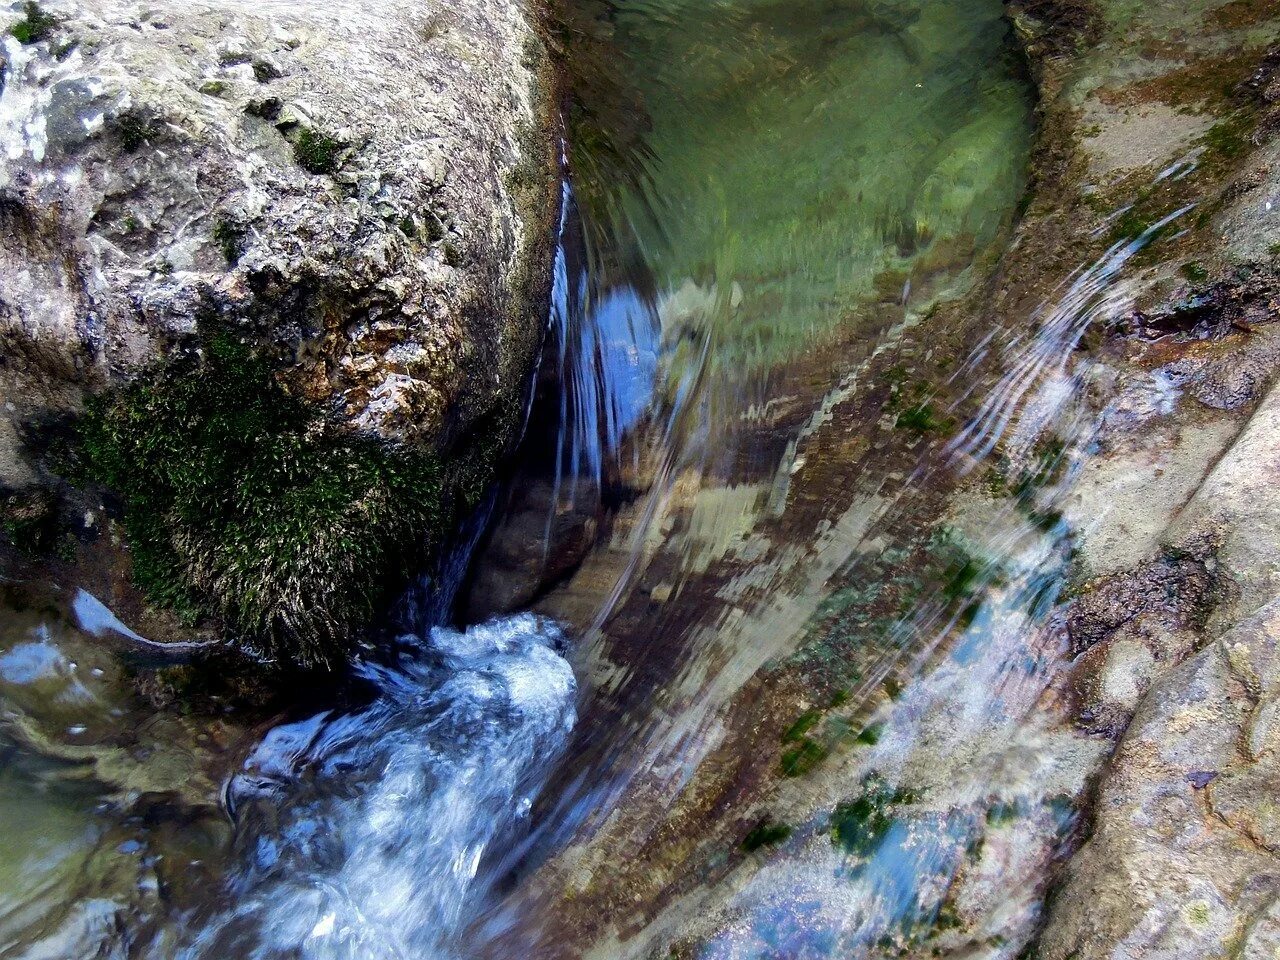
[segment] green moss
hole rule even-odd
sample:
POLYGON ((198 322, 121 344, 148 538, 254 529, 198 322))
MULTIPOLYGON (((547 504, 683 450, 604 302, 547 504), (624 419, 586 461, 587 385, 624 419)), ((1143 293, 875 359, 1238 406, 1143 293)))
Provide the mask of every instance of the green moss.
POLYGON ((948 418, 938 416, 929 402, 922 402, 905 410, 898 415, 895 422, 895 427, 899 429, 905 429, 923 433, 947 429, 952 424, 948 418))
POLYGON ((278 78, 281 76, 280 72, 270 63, 264 60, 254 60, 252 68, 255 79, 258 83, 265 83, 278 78))
POLYGON ((42 490, 11 491, 0 494, 0 529, 18 551, 28 557, 46 556, 55 551, 63 531, 53 497, 42 490))
POLYGON ((1020 811, 1017 803, 1003 802, 996 802, 987 810, 986 821, 988 825, 995 827, 1005 826, 1012 823, 1018 818, 1020 811))
POLYGON ((854 800, 836 805, 831 822, 831 837, 834 844, 852 856, 866 856, 873 852, 896 820, 889 809, 894 806, 912 802, 914 796, 908 792, 894 789, 874 775, 866 782, 862 793, 854 800))
POLYGON ((855 742, 861 745, 875 745, 880 741, 884 728, 884 723, 876 723, 868 726, 861 731, 855 739, 855 742))
POLYGON ((1206 283, 1208 279, 1208 272, 1202 265, 1193 262, 1189 262, 1181 265, 1179 269, 1180 274, 1193 284, 1202 285, 1206 283))
POLYGON ((1125 240, 1130 240, 1140 236, 1149 228, 1151 221, 1151 217, 1145 209, 1139 209, 1136 204, 1123 212, 1113 220, 1108 235, 1108 241, 1113 244, 1125 240))
POLYGON ((340 155, 344 146, 338 141, 320 132, 308 127, 301 127, 293 143, 293 150, 296 162, 304 169, 313 174, 331 174, 338 168, 340 155))
POLYGON ((118 115, 109 123, 122 148, 127 153, 135 152, 148 142, 155 133, 158 125, 155 119, 138 110, 128 110, 118 115))
POLYGON ((821 720, 822 712, 814 709, 810 709, 804 712, 784 733, 781 739, 785 742, 798 742, 803 740, 808 732, 821 720))
POLYGON ((44 12, 40 5, 32 0, 28 0, 24 5, 24 18, 12 26, 9 32, 20 44, 29 45, 43 41, 51 35, 58 22, 56 18, 44 12))
POLYGON ((242 255, 245 236, 244 230, 228 219, 220 219, 215 223, 212 233, 213 242, 217 245, 229 265, 233 265, 237 263, 242 255))
POLYGON ((789 777, 795 777, 802 776, 810 772, 822 762, 829 754, 828 748, 821 744, 806 737, 801 740, 798 745, 784 752, 780 762, 780 768, 783 775, 789 777))
POLYGON ((201 356, 177 362, 156 374, 90 403, 79 432, 87 477, 115 490, 123 503, 123 521, 132 553, 135 581, 155 601, 189 617, 212 616, 271 656, 306 665, 330 665, 340 658, 352 634, 388 599, 386 591, 441 526, 441 468, 435 458, 411 454, 342 431, 277 385, 267 363, 228 334, 208 337, 201 356))
POLYGON ((746 852, 753 852, 763 847, 775 845, 784 841, 791 836, 793 829, 790 825, 777 823, 765 819, 750 831, 743 840, 741 846, 746 852))
POLYGON ((1240 111, 1216 123, 1200 138, 1200 142, 1213 157, 1230 160, 1240 156, 1249 148, 1249 137, 1256 123, 1256 119, 1246 112, 1240 111))
POLYGON ((424 230, 425 236, 428 241, 432 243, 438 242, 445 237, 445 228, 439 217, 432 211, 428 210, 423 213, 424 230))

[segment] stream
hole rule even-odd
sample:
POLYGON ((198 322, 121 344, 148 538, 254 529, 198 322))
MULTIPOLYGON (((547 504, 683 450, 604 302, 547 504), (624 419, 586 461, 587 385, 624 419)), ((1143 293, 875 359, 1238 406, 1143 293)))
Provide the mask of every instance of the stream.
MULTIPOLYGON (((564 197, 548 338, 533 411, 515 474, 423 602, 402 603, 386 647, 354 662, 340 697, 308 696, 266 725, 192 715, 139 694, 138 672, 95 641, 129 630, 92 599, 55 593, 11 610, 0 625, 0 800, 8 841, 0 860, 0 958, 444 960, 581 957, 815 958, 874 955, 921 943, 947 929, 948 889, 992 823, 1016 820, 1005 872, 988 884, 1006 923, 1034 924, 1040 896, 1018 870, 1063 842, 1073 827, 1076 762, 1043 717, 1065 651, 1053 615, 1072 541, 1062 509, 1100 421, 1082 401, 1090 371, 1066 367, 1085 330, 1125 302, 1124 266, 1165 224, 1123 239, 1042 306, 1034 331, 928 327, 991 269, 1023 191, 1032 133, 1032 97, 998 0, 715 0, 564 0, 556 25, 572 54, 564 197), (953 494, 965 477, 986 476, 999 492, 984 500, 953 494)), ((1134 402, 1158 404, 1173 386, 1152 382, 1134 402)))

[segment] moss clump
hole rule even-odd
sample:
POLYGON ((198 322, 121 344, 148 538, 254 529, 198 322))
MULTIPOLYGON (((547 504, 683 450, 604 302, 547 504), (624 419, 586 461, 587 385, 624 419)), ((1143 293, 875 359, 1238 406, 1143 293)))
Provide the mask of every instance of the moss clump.
POLYGON ((79 430, 86 476, 119 492, 136 581, 154 601, 191 617, 212 616, 270 656, 302 665, 332 665, 340 658, 353 631, 371 618, 404 565, 413 562, 441 526, 441 469, 436 458, 404 452, 339 430, 313 409, 287 394, 275 381, 268 363, 226 333, 208 337, 201 356, 176 362, 155 375, 90 404, 79 430))
POLYGON ((56 18, 44 12, 40 5, 32 0, 27 0, 24 6, 24 18, 10 28, 10 34, 22 44, 29 45, 37 43, 47 39, 51 36, 58 22, 56 18))
POLYGON ((264 60, 255 60, 252 65, 252 69, 255 79, 259 83, 266 83, 272 80, 280 78, 281 74, 277 68, 269 62, 264 60))
POLYGON ((799 742, 805 739, 805 735, 821 720, 823 713, 818 710, 811 709, 804 712, 782 735, 783 742, 799 742))
POLYGON ((63 532, 59 521, 58 512, 52 495, 40 489, 0 492, 0 529, 19 552, 28 557, 46 556, 55 552, 63 532))
POLYGON ((1200 286, 1206 284, 1209 278, 1208 271, 1200 264, 1193 262, 1188 262, 1181 265, 1179 269, 1179 273, 1190 282, 1195 285, 1200 286))
POLYGON ((832 843, 851 855, 863 857, 872 853, 896 821, 889 809, 894 806, 912 802, 914 798, 910 792, 894 789, 873 775, 867 782, 861 795, 851 801, 837 805, 832 815, 831 826, 832 843))
POLYGON ((790 825, 775 823, 768 819, 765 819, 752 829, 743 840, 741 846, 747 852, 752 852, 767 846, 772 846, 784 841, 791 836, 793 829, 790 825))
POLYGON ((1205 147, 1210 160, 1233 161, 1242 156, 1250 148, 1250 138, 1257 123, 1256 118, 1246 111, 1238 111, 1215 123, 1198 141, 1205 147))
POLYGON ((423 212, 424 229, 424 233, 427 240, 432 243, 440 242, 446 235, 445 226, 434 212, 428 210, 423 212))
POLYGON ((789 777, 797 777, 802 776, 810 772, 829 756, 829 748, 816 741, 803 736, 796 746, 785 751, 782 755, 780 762, 780 768, 783 775, 789 777))
POLYGON ((340 155, 344 147, 339 141, 309 127, 301 127, 293 143, 293 150, 296 162, 305 170, 314 174, 331 174, 338 168, 340 155))
POLYGON ((879 743, 884 730, 884 723, 874 723, 861 730, 855 739, 856 744, 866 746, 873 746, 879 743))
POLYGON ((988 825, 995 827, 1002 827, 1013 823, 1018 817, 1020 813, 1018 805, 1014 802, 997 801, 991 805, 986 814, 986 821, 988 825))
POLYGON ((922 433, 948 429, 951 425, 951 421, 944 417, 939 417, 928 402, 923 402, 905 410, 897 416, 895 423, 896 429, 905 429, 922 433))
POLYGON ((134 153, 150 140, 160 127, 155 119, 137 110, 130 110, 122 113, 112 120, 110 126, 125 153, 134 153))
POLYGON ((221 219, 213 226, 212 239, 223 255, 228 264, 234 266, 239 260, 243 252, 245 237, 245 231, 229 220, 221 219))

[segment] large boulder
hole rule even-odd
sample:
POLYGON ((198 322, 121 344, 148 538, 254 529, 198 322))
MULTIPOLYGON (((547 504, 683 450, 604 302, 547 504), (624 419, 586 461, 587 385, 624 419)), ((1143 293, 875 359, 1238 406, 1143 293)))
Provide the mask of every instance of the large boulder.
MULTIPOLYGON (((442 465, 442 499, 453 485, 473 496, 516 431, 545 320, 559 191, 554 101, 547 57, 522 0, 308 2, 57 0, 13 5, 0 18, 4 32, 0 82, 0 389, 0 486, 10 492, 50 485, 58 465, 40 457, 51 428, 74 421, 89 394, 105 395, 98 412, 110 414, 112 398, 183 363, 199 378, 212 337, 267 365, 272 380, 255 409, 287 400, 303 447, 322 431, 442 465)), ((339 559, 315 570, 345 569, 353 577, 386 577, 394 549, 365 571, 339 559)), ((118 424, 175 408, 173 403, 136 402, 118 424)), ((369 497, 356 490, 346 520, 359 522, 369 497)), ((426 533, 410 522, 394 534, 401 542, 426 533)), ((207 598, 221 589, 207 576, 194 590, 207 598)), ((304 585, 293 596, 300 608, 315 600, 304 585)), ((257 460, 262 443, 248 442, 243 457, 257 460)), ((132 485, 109 469, 107 487, 132 485)), ((356 469, 340 456, 334 469, 344 476, 356 469)), ((196 564, 194 547, 177 564, 196 564)))

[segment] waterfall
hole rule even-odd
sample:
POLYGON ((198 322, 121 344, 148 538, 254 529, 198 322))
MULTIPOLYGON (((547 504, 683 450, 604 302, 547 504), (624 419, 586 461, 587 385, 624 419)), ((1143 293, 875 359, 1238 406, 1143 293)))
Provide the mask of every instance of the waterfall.
POLYGON ((625 433, 637 424, 649 407, 657 372, 660 327, 653 303, 632 285, 623 284, 600 290, 595 287, 577 231, 578 213, 571 188, 566 182, 559 242, 556 257, 549 333, 556 349, 555 370, 559 391, 552 499, 546 522, 546 540, 549 544, 552 520, 559 509, 573 509, 583 487, 597 495, 603 490, 608 471, 617 465, 625 433))

